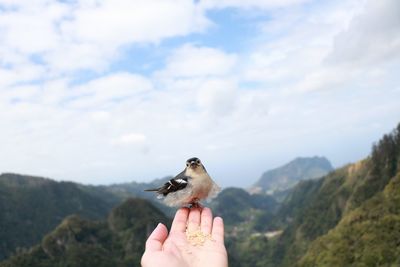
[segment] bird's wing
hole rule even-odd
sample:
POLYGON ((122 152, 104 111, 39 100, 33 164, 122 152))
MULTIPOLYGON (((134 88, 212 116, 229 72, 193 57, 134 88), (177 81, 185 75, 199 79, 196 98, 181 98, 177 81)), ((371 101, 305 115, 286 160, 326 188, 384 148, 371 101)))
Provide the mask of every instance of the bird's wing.
POLYGON ((188 184, 188 179, 190 179, 189 177, 184 175, 184 171, 183 171, 175 177, 171 179, 167 182, 161 187, 153 191, 157 191, 157 193, 161 195, 166 196, 170 193, 178 191, 184 189, 188 184))

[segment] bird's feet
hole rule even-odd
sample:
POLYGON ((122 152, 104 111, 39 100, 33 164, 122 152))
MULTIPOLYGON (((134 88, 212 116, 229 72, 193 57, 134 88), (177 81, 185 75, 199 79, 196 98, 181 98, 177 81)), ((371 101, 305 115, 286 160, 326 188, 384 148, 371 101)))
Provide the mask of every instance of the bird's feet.
POLYGON ((201 210, 203 209, 203 205, 201 205, 201 203, 197 201, 195 202, 190 203, 189 207, 190 209, 195 208, 197 208, 201 210))

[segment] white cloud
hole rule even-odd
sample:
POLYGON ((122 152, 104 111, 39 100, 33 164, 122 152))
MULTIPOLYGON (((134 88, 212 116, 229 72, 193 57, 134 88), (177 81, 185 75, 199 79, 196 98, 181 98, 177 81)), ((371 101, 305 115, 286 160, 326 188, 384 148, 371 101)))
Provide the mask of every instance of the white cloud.
POLYGON ((56 9, 67 9, 63 4, 53 3, 46 6, 44 10, 40 5, 37 9, 21 10, 13 12, 5 12, 0 18, 0 24, 3 31, 3 45, 11 47, 18 52, 25 54, 42 53, 56 48, 61 42, 61 36, 57 33, 55 24, 67 10, 63 12, 57 12, 56 9))
POLYGON ((90 114, 90 115, 93 120, 93 121, 98 122, 109 122, 109 121, 111 117, 110 113, 105 111, 95 111, 90 114))
POLYGON ((33 85, 21 85, 19 86, 10 87, 8 88, 0 91, 0 98, 1 100, 2 98, 5 103, 11 102, 28 101, 32 101, 34 97, 35 99, 39 94, 40 87, 33 85))
POLYGON ((400 49, 400 42, 399 35, 395 33, 400 30, 400 22, 397 15, 398 1, 387 0, 379 2, 371 1, 361 1, 356 3, 352 1, 338 2, 317 6, 312 14, 296 11, 283 12, 283 16, 278 15, 267 21, 262 28, 266 35, 266 40, 260 37, 256 47, 243 63, 243 78, 249 81, 255 81, 266 83, 268 87, 282 90, 287 93, 300 92, 309 92, 319 90, 344 89, 351 84, 356 86, 363 81, 373 82, 371 68, 380 68, 376 63, 394 63, 400 49), (277 36, 270 39, 269 36, 277 36))
POLYGON ((310 14, 305 14, 297 10, 280 15, 279 13, 267 21, 262 27, 262 33, 257 39, 254 46, 249 50, 249 54, 241 62, 243 79, 250 81, 266 82, 269 87, 273 87, 278 89, 290 87, 311 72, 319 67, 324 58, 330 50, 333 36, 337 33, 337 21, 342 21, 344 18, 331 19, 327 21, 326 14, 320 15, 321 11, 310 14))
POLYGON ((4 88, 5 87, 13 85, 19 83, 29 82, 41 79, 45 73, 45 69, 41 66, 33 64, 27 63, 19 65, 17 67, 9 68, 2 68, 0 64, 0 87, 4 88))
POLYGON ((108 44, 116 46, 128 43, 147 42, 157 42, 163 38, 188 34, 189 33, 203 30, 208 26, 209 22, 203 15, 194 3, 188 0, 159 0, 141 1, 119 0, 107 0, 100 2, 94 2, 90 5, 81 5, 73 14, 73 20, 65 22, 61 27, 65 34, 83 42, 108 44))
POLYGON ((108 105, 122 101, 125 101, 130 98, 149 91, 152 90, 152 83, 145 77, 135 74, 123 72, 115 73, 95 79, 83 84, 70 89, 70 96, 73 97, 70 101, 69 105, 73 107, 88 108, 98 108, 104 105, 108 105))
MULTIPOLYGON (((321 54, 316 57, 317 61, 313 63, 312 67, 297 84, 293 85, 293 89, 304 92, 316 90, 339 89, 348 88, 349 86, 356 87, 366 83, 370 86, 378 86, 376 81, 382 79, 388 71, 388 69, 393 67, 392 63, 396 64, 400 49, 400 36, 396 33, 400 31, 400 21, 397 10, 400 10, 400 6, 398 1, 387 0, 383 1, 367 1, 364 6, 358 7, 357 11, 349 13, 352 15, 346 24, 336 24, 341 26, 331 32, 335 35, 329 37, 331 44, 327 45, 321 54)), ((337 17, 337 19, 343 18, 343 15, 337 17)))
POLYGON ((18 0, 0 0, 0 4, 3 5, 8 8, 12 8, 31 7, 36 7, 45 3, 49 1, 45 0, 34 0, 30 1, 18 0))
POLYGON ((92 70, 100 72, 106 70, 109 65, 120 56, 120 51, 124 46, 140 43, 157 43, 166 38, 186 35, 191 33, 204 31, 210 24, 200 8, 193 1, 187 0, 174 1, 170 0, 133 1, 127 0, 83 1, 61 3, 57 1, 5 1, 1 3, 7 7, 0 17, 0 55, 2 50, 24 55, 26 57, 34 55, 44 61, 52 74, 82 70, 92 70))
POLYGON ((80 70, 91 70, 100 73, 105 71, 115 57, 117 57, 118 53, 116 49, 105 46, 103 44, 91 43, 60 43, 56 49, 47 52, 43 54, 43 58, 48 66, 50 67, 52 75, 58 75, 61 73, 76 72, 80 70))
POLYGON ((145 135, 141 133, 130 133, 121 136, 113 140, 112 143, 118 145, 126 145, 137 144, 141 144, 145 143, 147 139, 146 135, 145 135))
POLYGON ((327 58, 327 63, 336 64, 363 65, 368 64, 376 64, 400 58, 400 2, 396 0, 371 1, 367 2, 364 12, 354 17, 347 28, 339 33, 334 40, 334 48, 327 58))
POLYGON ((228 115, 232 113, 235 107, 237 96, 237 86, 235 82, 227 79, 212 79, 205 82, 199 87, 197 95, 197 101, 201 111, 206 112, 205 116, 210 116, 210 119, 216 119, 219 117, 228 115))
POLYGON ((306 92, 320 90, 328 90, 340 88, 346 85, 348 81, 352 79, 358 72, 355 70, 350 70, 331 67, 333 68, 321 68, 320 70, 316 70, 309 73, 299 82, 294 86, 294 89, 299 92, 306 92))
POLYGON ((230 7, 241 8, 260 8, 267 9, 278 8, 296 5, 304 3, 311 0, 249 0, 245 1, 237 0, 202 0, 201 3, 206 8, 226 8, 230 7))
POLYGON ((237 59, 236 55, 232 54, 228 54, 223 51, 214 48, 206 47, 200 47, 189 44, 187 44, 174 51, 168 59, 166 68, 161 74, 168 77, 186 77, 203 76, 224 75, 229 73, 235 66, 237 59))

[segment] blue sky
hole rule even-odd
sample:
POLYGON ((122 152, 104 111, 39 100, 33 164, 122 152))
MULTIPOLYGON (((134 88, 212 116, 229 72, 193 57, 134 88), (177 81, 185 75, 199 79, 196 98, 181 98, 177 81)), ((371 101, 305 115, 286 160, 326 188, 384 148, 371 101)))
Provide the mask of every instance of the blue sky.
POLYGON ((359 160, 368 155, 371 145, 400 122, 400 75, 400 3, 395 0, 323 1, 301 0, 206 0, 202 1, 174 0, 151 1, 109 0, 100 1, 90 0, 61 1, 49 0, 0 0, 0 147, 0 172, 15 172, 94 184, 105 184, 132 181, 146 181, 180 172, 186 159, 193 156, 200 157, 215 180, 222 185, 249 186, 265 171, 285 163, 298 156, 326 156, 336 167, 359 160))

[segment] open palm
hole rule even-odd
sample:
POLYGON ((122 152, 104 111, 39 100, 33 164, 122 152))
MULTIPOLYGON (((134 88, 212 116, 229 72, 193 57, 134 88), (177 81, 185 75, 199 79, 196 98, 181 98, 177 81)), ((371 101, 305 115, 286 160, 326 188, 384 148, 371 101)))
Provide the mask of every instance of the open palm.
POLYGON ((187 209, 189 208, 180 208, 177 212, 173 221, 169 235, 167 229, 163 224, 159 224, 149 237, 146 243, 146 249, 143 255, 141 263, 143 267, 153 267, 157 266, 174 267, 200 267, 204 266, 223 267, 228 267, 227 254, 224 244, 224 228, 222 218, 216 217, 213 221, 211 210, 208 208, 201 209, 197 208, 187 209), (194 245, 186 239, 186 228, 189 232, 199 230, 206 235, 211 235, 211 238, 207 239, 204 244, 194 245))

